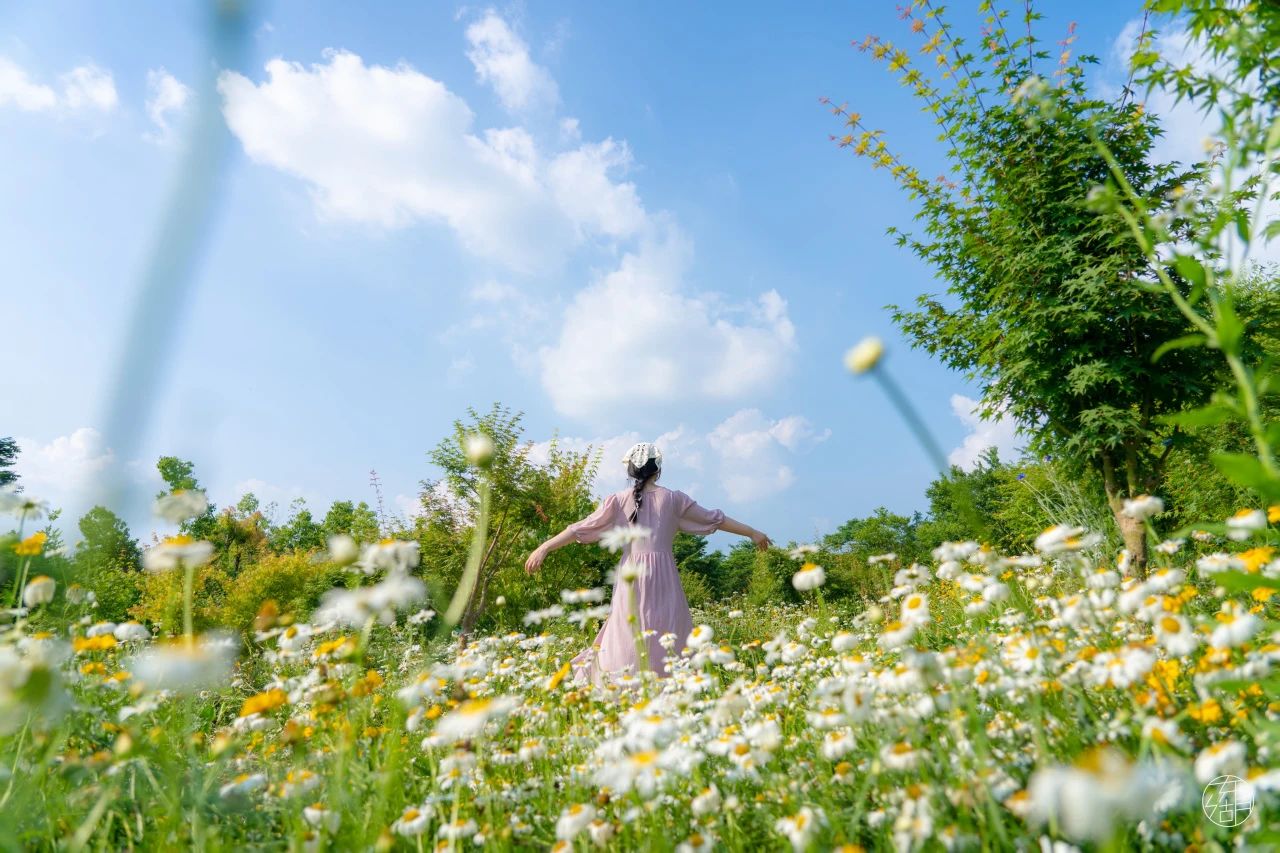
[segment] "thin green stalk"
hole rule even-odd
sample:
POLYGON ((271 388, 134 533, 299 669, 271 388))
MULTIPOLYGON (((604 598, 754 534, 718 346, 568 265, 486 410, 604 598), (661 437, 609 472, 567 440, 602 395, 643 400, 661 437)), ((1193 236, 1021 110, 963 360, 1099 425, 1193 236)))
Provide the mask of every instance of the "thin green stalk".
POLYGON ((184 572, 183 591, 184 621, 184 630, 185 642, 188 648, 194 647, 193 616, 192 612, 195 566, 193 562, 184 562, 183 568, 184 572))
POLYGON ((482 475, 478 485, 479 505, 468 561, 443 620, 446 630, 451 629, 458 624, 475 588, 486 542, 490 505, 491 487, 487 475, 482 475))
POLYGON ((907 397, 884 369, 883 364, 878 364, 869 371, 899 413, 938 471, 943 480, 949 483, 957 510, 982 538, 988 538, 988 526, 976 511, 969 489, 951 476, 951 468, 944 453, 925 423, 907 397))

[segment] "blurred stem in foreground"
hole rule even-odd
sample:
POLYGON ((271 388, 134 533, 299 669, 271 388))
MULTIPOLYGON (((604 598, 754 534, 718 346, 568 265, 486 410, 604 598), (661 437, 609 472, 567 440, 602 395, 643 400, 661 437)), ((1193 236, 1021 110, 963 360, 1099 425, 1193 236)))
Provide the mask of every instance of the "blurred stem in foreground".
POLYGON ((990 539, 989 526, 976 510, 971 489, 968 483, 955 477, 944 453, 924 421, 898 385, 882 366, 884 350, 883 342, 878 337, 868 337, 851 349, 845 356, 846 367, 856 375, 869 374, 875 379, 938 471, 941 479, 951 490, 955 505, 969 527, 978 534, 978 539, 985 544, 990 539))
MULTIPOLYGON (((217 85, 222 70, 240 66, 252 20, 246 0, 221 0, 210 5, 205 55, 197 66, 205 70, 196 87, 196 110, 177 171, 175 184, 163 208, 133 306, 132 318, 122 338, 123 347, 106 400, 107 410, 103 418, 105 442, 121 460, 134 459, 153 414, 162 367, 173 360, 166 356, 176 338, 182 313, 195 280, 198 261, 211 233, 231 138, 223 121, 217 85)), ((119 474, 106 484, 107 497, 116 504, 128 485, 119 474)))

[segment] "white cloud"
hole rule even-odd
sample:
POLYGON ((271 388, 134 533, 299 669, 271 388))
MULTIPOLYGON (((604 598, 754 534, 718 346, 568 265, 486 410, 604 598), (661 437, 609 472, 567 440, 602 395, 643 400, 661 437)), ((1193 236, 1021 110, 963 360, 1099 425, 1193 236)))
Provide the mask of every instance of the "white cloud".
POLYGON ((1001 458, 1007 461, 1017 459, 1021 450, 1016 431, 1016 426, 1012 418, 1003 416, 994 421, 984 420, 976 412, 979 402, 963 395, 955 394, 950 397, 951 409, 969 431, 960 446, 952 450, 948 457, 949 463, 971 471, 989 448, 996 448, 1001 458))
POLYGON ((55 508, 73 504, 102 478, 115 459, 113 451, 104 446, 102 435, 92 427, 81 427, 68 435, 55 438, 46 444, 31 438, 18 437, 19 453, 15 467, 25 492, 37 498, 48 500, 55 508))
MULTIPOLYGON (((584 452, 589 446, 600 458, 595 491, 602 493, 616 492, 628 486, 625 468, 620 462, 625 451, 638 441, 652 440, 662 449, 664 460, 664 484, 697 495, 706 479, 734 503, 749 503, 782 491, 794 484, 796 475, 788 463, 790 457, 826 439, 830 430, 816 431, 805 418, 795 415, 772 421, 755 408, 737 411, 704 435, 683 425, 654 438, 632 431, 605 438, 562 437, 555 440, 561 449, 584 452)), ((544 463, 549 455, 551 441, 534 443, 530 458, 544 463)))
POLYGON ((192 90, 163 68, 149 70, 147 74, 147 85, 148 95, 145 107, 148 116, 156 128, 156 132, 147 137, 157 142, 167 141, 172 132, 171 117, 182 113, 190 100, 192 90))
POLYGON ((553 268, 586 235, 622 236, 633 233, 643 220, 632 184, 614 184, 609 176, 630 162, 625 146, 610 140, 545 157, 528 131, 519 127, 475 131, 470 106, 444 85, 403 63, 393 68, 367 64, 357 55, 342 51, 328 51, 324 62, 307 66, 276 59, 266 64, 267 79, 259 85, 234 72, 223 72, 219 81, 227 122, 251 159, 294 175, 311 185, 319 211, 328 217, 387 227, 402 227, 419 222, 443 222, 453 229, 464 247, 475 255, 524 271, 553 268))
POLYGON ((725 400, 757 392, 787 371, 796 338, 782 298, 773 290, 762 295, 754 305, 728 305, 712 295, 681 293, 681 280, 689 251, 683 240, 672 235, 663 243, 648 242, 622 259, 620 267, 577 294, 564 313, 559 339, 540 353, 543 386, 560 413, 582 417, 646 403, 704 399, 725 400))
POLYGON ((795 482, 795 473, 785 461, 786 455, 825 440, 830 434, 829 430, 817 433, 806 418, 795 415, 776 420, 767 419, 758 409, 743 409, 730 416, 708 434, 708 445, 721 457, 721 482, 730 499, 741 502, 749 502, 786 490, 795 482))
MULTIPOLYGON (((446 339, 484 328, 499 328, 516 364, 537 372, 557 411, 574 416, 597 416, 637 402, 740 398, 768 387, 787 371, 796 342, 785 301, 773 290, 741 305, 687 288, 682 279, 692 249, 673 223, 646 210, 634 183, 624 180, 633 158, 624 140, 583 141, 576 119, 560 118, 550 140, 540 140, 524 127, 477 129, 469 105, 440 82, 403 63, 393 67, 370 65, 348 51, 327 51, 322 62, 306 66, 276 58, 266 65, 266 79, 258 84, 235 72, 223 72, 219 82, 226 120, 251 159, 299 177, 309 185, 321 215, 384 227, 403 227, 420 223, 446 223, 466 250, 484 260, 524 274, 558 270, 573 249, 592 240, 621 252, 621 260, 568 301, 557 326, 550 319, 555 302, 495 279, 471 289, 477 313, 445 332, 446 339)), ((497 14, 489 12, 467 29, 477 70, 511 106, 526 104, 554 83, 528 57, 527 46, 497 14)))
POLYGON ((482 18, 472 23, 465 31, 470 48, 466 54, 475 68, 479 80, 491 86, 504 106, 514 112, 522 112, 537 108, 553 108, 559 101, 558 89, 550 74, 532 61, 526 44, 494 10, 487 10, 482 18))
POLYGON ((61 91, 55 90, 52 86, 35 81, 25 69, 6 57, 0 57, 0 107, 9 106, 28 112, 54 112, 68 114, 79 112, 111 112, 118 104, 118 96, 111 73, 91 64, 78 66, 60 76, 61 91))

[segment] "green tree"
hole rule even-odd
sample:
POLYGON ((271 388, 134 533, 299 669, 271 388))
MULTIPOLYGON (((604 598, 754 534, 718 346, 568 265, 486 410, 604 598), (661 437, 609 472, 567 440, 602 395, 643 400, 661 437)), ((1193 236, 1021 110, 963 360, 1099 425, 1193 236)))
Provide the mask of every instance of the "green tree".
POLYGON ((273 529, 270 534, 271 549, 278 554, 316 551, 326 546, 326 539, 324 527, 314 519, 303 498, 296 498, 291 504, 291 513, 286 521, 273 529))
POLYGON ((133 571, 139 569, 141 564, 141 550, 124 520, 110 510, 102 506, 94 506, 77 522, 81 538, 75 549, 75 558, 82 567, 95 569, 108 566, 124 571, 133 571))
POLYGON ((469 408, 467 420, 455 420, 453 433, 429 452, 429 459, 443 474, 438 480, 422 482, 421 513, 414 521, 424 561, 441 591, 450 595, 458 585, 478 514, 481 476, 489 479, 491 497, 486 542, 477 580, 459 625, 465 639, 500 597, 507 606, 492 617, 508 624, 529 609, 545 606, 559 599, 559 590, 598 585, 614 560, 600 549, 564 549, 549 558, 534 582, 522 570, 524 558, 541 541, 591 512, 595 504, 590 491, 597 465, 589 448, 585 454, 566 451, 553 441, 543 462, 532 457, 532 442, 522 441, 521 415, 497 404, 484 414, 469 408), (492 459, 483 470, 469 463, 464 449, 467 437, 479 433, 489 436, 495 445, 492 459))
POLYGON ((10 437, 2 437, 0 441, 0 487, 15 483, 19 476, 14 469, 19 450, 16 440, 10 437))
MULTIPOLYGON (((174 456, 163 456, 157 462, 157 469, 169 490, 157 493, 157 498, 179 491, 204 491, 194 474, 194 463, 174 456)), ((216 524, 216 508, 212 502, 208 502, 205 512, 197 517, 183 522, 179 527, 182 533, 198 539, 209 539, 216 524)))
POLYGON ((1145 563, 1145 529, 1120 511, 1125 497, 1158 491, 1170 453, 1179 445, 1180 433, 1161 418, 1204 403, 1221 374, 1209 353, 1193 349, 1162 350, 1164 343, 1192 332, 1189 322, 1164 295, 1147 286, 1154 273, 1121 216, 1087 209, 1090 192, 1110 179, 1109 166, 1093 144, 1096 135, 1106 139, 1125 178, 1152 211, 1164 211, 1175 235, 1186 228, 1172 208, 1171 191, 1195 177, 1169 164, 1153 164, 1150 150, 1161 132, 1156 119, 1127 97, 1099 100, 1085 81, 1084 69, 1094 57, 1062 58, 1057 68, 1046 69, 1047 57, 1030 32, 1011 41, 1000 14, 991 11, 979 52, 969 51, 936 11, 918 17, 918 6, 907 13, 943 79, 936 82, 902 49, 874 38, 864 44, 910 87, 941 130, 951 167, 950 174, 934 182, 900 159, 858 115, 839 108, 852 130, 840 141, 889 171, 917 205, 922 234, 891 230, 898 241, 926 261, 948 285, 948 297, 922 296, 913 310, 894 306, 893 317, 910 341, 982 384, 984 414, 1011 416, 1030 437, 1034 453, 1053 453, 1100 475, 1116 523, 1139 566, 1145 563))
POLYGON ((74 554, 75 576, 86 589, 92 590, 97 601, 96 616, 101 619, 116 621, 127 619, 129 611, 138 601, 140 580, 141 551, 123 519, 105 507, 95 505, 77 522, 81 537, 74 554))
POLYGON ((918 513, 909 517, 890 512, 884 507, 878 507, 869 518, 849 520, 823 539, 823 547, 828 550, 851 555, 863 561, 872 556, 893 553, 905 564, 920 559, 921 554, 917 538, 917 529, 922 520, 918 513))
POLYGON ((328 511, 322 524, 322 530, 325 538, 341 534, 350 536, 358 542, 374 542, 380 538, 378 522, 375 514, 365 501, 355 505, 352 501, 335 501, 328 511))

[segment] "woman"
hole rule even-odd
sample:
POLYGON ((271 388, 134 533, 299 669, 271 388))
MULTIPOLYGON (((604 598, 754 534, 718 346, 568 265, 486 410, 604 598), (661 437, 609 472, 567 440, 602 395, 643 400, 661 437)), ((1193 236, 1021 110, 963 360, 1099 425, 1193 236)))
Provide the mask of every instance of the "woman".
POLYGON ((719 529, 747 537, 762 551, 772 544, 765 534, 730 518, 721 511, 702 508, 686 494, 656 485, 662 470, 661 452, 651 443, 638 443, 622 458, 634 487, 606 497, 592 514, 539 545, 524 564, 529 574, 538 570, 549 553, 572 542, 595 543, 608 531, 631 524, 648 531, 648 536, 630 539, 620 559, 610 613, 591 647, 572 660, 575 681, 601 683, 604 673, 636 672, 644 668, 636 641, 636 627, 645 632, 648 668, 663 676, 668 675, 664 650, 658 639, 667 632, 676 635, 675 655, 683 649, 693 625, 671 547, 677 530, 705 536, 719 529), (628 581, 622 567, 630 562, 638 570, 636 579, 628 581), (631 625, 633 587, 638 626, 631 625))

